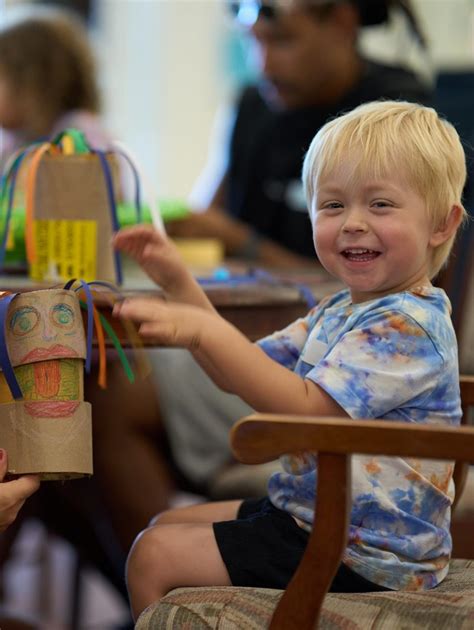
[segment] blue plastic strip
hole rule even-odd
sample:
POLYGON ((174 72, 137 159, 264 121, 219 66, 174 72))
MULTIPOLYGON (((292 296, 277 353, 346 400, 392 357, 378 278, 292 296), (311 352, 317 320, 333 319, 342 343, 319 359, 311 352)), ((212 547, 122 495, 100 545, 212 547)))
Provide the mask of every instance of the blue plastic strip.
MULTIPOLYGON (((113 186, 113 180, 109 165, 106 156, 104 152, 99 150, 91 150, 92 153, 98 156, 101 164, 105 180, 111 215, 111 219, 114 232, 117 232, 120 228, 118 219, 113 186)), ((122 285, 123 277, 120 255, 118 251, 114 251, 114 256, 117 278, 118 283, 122 285)))
MULTIPOLYGON (((86 349, 86 357, 85 368, 87 373, 91 372, 92 356, 93 330, 93 298, 88 283, 81 279, 71 279, 64 285, 64 289, 71 290, 75 282, 79 282, 86 295, 87 313, 87 326, 86 349)), ((81 287, 78 287, 74 290, 76 291, 81 287)))
POLYGON ((100 281, 96 280, 98 281, 93 281, 88 283, 90 287, 93 286, 100 286, 106 288, 115 293, 121 297, 123 297, 123 293, 113 284, 106 281, 100 281))
POLYGON ((274 285, 283 285, 296 288, 307 305, 308 309, 310 309, 317 305, 318 302, 313 293, 310 287, 302 283, 298 283, 289 281, 283 281, 269 273, 268 271, 260 269, 254 269, 246 274, 232 274, 223 268, 219 268, 215 273, 213 277, 197 278, 198 283, 202 286, 213 286, 225 284, 232 286, 255 284, 262 282, 274 285))
POLYGON ((0 301, 0 365, 5 376, 6 381, 14 399, 17 400, 22 398, 23 396, 10 361, 7 348, 5 331, 6 321, 9 306, 12 300, 16 297, 17 293, 5 296, 0 301))
POLYGON ((8 202, 6 215, 4 229, 0 246, 0 272, 3 268, 6 253, 6 249, 9 230, 13 207, 14 196, 16 183, 16 179, 18 174, 20 165, 24 158, 35 146, 27 149, 20 154, 13 163, 3 182, 2 183, 2 194, 0 204, 0 208, 3 212, 3 203, 5 191, 8 186, 8 181, 11 177, 10 186, 8 192, 8 202))

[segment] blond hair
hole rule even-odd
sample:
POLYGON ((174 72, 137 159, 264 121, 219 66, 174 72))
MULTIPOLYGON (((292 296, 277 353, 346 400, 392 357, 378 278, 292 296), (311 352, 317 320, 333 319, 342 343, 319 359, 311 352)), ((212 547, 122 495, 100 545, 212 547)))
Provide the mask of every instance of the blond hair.
MULTIPOLYGON (((453 206, 460 206, 465 219, 467 214, 462 204, 461 198, 466 179, 466 164, 464 151, 457 132, 451 124, 439 117, 434 109, 417 104, 400 101, 377 101, 364 104, 324 125, 316 135, 309 148, 304 161, 302 178, 307 202, 312 220, 314 220, 314 203, 320 179, 347 162, 349 155, 352 167, 351 178, 363 175, 377 179, 398 171, 425 200, 434 230, 441 229, 445 223, 453 206)), ((455 239, 454 235, 433 250, 429 266, 430 277, 435 277, 447 260, 455 239)))
POLYGON ((29 135, 36 136, 48 135, 58 118, 69 111, 84 110, 95 113, 99 110, 99 97, 96 76, 95 62, 85 28, 80 20, 67 12, 58 10, 39 13, 15 22, 0 31, 0 71, 6 76, 15 97, 21 104, 25 114, 24 124, 29 135))

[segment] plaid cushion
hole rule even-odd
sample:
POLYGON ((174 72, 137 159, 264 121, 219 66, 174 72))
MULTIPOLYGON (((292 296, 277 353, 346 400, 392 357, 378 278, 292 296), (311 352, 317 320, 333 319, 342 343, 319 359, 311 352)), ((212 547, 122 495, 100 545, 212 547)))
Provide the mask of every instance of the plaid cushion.
MULTIPOLYGON (((325 600, 319 628, 325 630, 351 629, 356 630, 369 630, 379 628, 386 630, 445 630, 452 627, 461 630, 474 628, 474 561, 452 560, 450 568, 450 573, 441 585, 431 591, 414 593, 410 592, 384 592, 357 594, 328 594, 325 600)), ((153 630, 173 628, 185 629, 255 630, 267 627, 274 609, 282 594, 280 590, 230 587, 176 588, 159 602, 146 609, 137 621, 136 630, 153 630)))

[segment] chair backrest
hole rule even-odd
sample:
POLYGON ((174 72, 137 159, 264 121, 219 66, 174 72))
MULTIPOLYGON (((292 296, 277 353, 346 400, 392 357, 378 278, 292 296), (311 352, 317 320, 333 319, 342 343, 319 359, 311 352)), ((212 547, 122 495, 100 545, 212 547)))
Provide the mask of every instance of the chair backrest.
MULTIPOLYGON (((270 625, 270 630, 297 630, 315 628, 324 599, 346 548, 351 504, 351 476, 350 457, 352 453, 455 460, 474 463, 474 427, 451 427, 370 420, 358 420, 339 418, 304 417, 269 414, 255 414, 238 422, 231 431, 233 452, 240 461, 253 464, 268 461, 286 453, 313 450, 318 452, 318 473, 315 511, 316 517, 306 550, 299 566, 276 609, 270 625)), ((474 403, 474 376, 461 379, 463 409, 474 403)))

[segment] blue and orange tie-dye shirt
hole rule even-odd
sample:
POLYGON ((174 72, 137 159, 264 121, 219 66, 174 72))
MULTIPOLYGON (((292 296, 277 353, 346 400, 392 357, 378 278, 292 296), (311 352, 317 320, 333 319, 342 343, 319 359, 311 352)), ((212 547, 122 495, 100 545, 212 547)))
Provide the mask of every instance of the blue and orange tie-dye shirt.
MULTIPOLYGON (((271 358, 320 386, 353 418, 372 418, 410 422, 457 425, 461 418, 457 345, 451 321, 449 300, 441 289, 430 287, 420 288, 353 305, 348 291, 343 291, 329 298, 284 330, 263 339, 258 343, 271 358)), ((352 459, 353 501, 348 545, 343 561, 356 572, 372 582, 394 589, 420 590, 435 587, 447 574, 452 543, 449 531, 451 507, 454 491, 452 479, 453 462, 356 455, 352 459)), ((316 474, 316 456, 308 453, 301 456, 288 455, 282 458, 283 472, 274 474, 269 481, 269 496, 275 506, 287 511, 309 530, 313 521, 316 474)))

